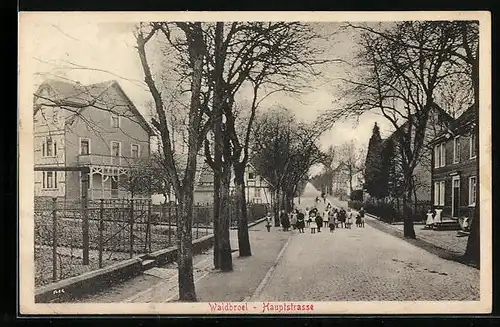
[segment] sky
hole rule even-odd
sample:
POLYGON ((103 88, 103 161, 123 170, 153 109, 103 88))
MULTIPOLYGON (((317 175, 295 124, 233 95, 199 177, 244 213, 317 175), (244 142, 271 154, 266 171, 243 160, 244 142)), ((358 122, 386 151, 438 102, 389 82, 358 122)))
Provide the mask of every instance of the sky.
MULTIPOLYGON (((133 31, 135 24, 130 22, 98 23, 92 21, 80 22, 76 24, 69 22, 52 22, 48 21, 25 28, 24 33, 30 33, 29 55, 30 65, 35 73, 33 77, 34 84, 38 85, 46 78, 65 78, 85 84, 95 83, 113 79, 117 80, 142 114, 147 118, 146 104, 152 100, 143 80, 143 73, 134 43, 133 31)), ((312 121, 322 112, 336 108, 341 97, 339 78, 343 77, 352 67, 347 64, 329 63, 321 68, 321 76, 310 81, 310 88, 297 99, 293 97, 281 94, 272 95, 262 103, 262 107, 271 107, 275 105, 282 105, 293 111, 300 120, 312 121)), ((382 137, 390 133, 390 126, 383 117, 371 112, 362 115, 356 120, 352 119, 339 121, 320 138, 321 148, 325 149, 332 145, 338 145, 353 140, 360 147, 366 147, 375 121, 381 127, 382 137)), ((324 57, 330 59, 340 59, 352 62, 356 50, 355 35, 340 29, 340 23, 313 23, 315 30, 326 38, 315 45, 325 50, 324 57)), ((20 51, 24 51, 21 43, 20 51)))

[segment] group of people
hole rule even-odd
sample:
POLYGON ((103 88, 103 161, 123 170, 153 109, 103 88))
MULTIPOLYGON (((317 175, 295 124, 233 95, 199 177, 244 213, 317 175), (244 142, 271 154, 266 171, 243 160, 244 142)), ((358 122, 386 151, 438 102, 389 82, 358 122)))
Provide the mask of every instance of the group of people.
MULTIPOLYGON (((279 218, 284 231, 289 231, 291 227, 295 230, 296 228, 300 233, 304 233, 304 229, 306 226, 311 228, 312 233, 316 231, 321 232, 321 228, 328 226, 331 233, 337 228, 343 228, 350 229, 353 223, 353 213, 349 207, 347 211, 343 208, 336 208, 332 210, 332 206, 329 202, 323 212, 320 212, 317 207, 307 208, 304 212, 296 207, 289 215, 285 210, 281 210, 279 218), (308 217, 306 218, 306 213, 308 217)), ((364 217, 365 213, 363 208, 361 208, 356 215, 356 227, 364 227, 364 217)), ((271 225, 271 214, 268 212, 267 219, 268 225, 271 225)))

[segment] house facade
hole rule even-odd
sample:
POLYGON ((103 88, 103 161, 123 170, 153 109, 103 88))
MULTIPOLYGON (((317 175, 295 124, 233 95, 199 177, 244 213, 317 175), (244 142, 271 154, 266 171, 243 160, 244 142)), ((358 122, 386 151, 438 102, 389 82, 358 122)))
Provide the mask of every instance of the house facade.
POLYGON ((468 109, 450 125, 449 129, 435 138, 432 143, 433 148, 432 159, 432 202, 434 209, 441 212, 441 217, 455 219, 467 217, 472 217, 476 202, 476 194, 479 178, 477 162, 478 158, 478 150, 476 146, 476 138, 478 137, 477 110, 477 106, 473 106, 468 109))
MULTIPOLYGON (((248 203, 270 204, 272 200, 270 189, 270 184, 261 176, 257 174, 254 167, 249 163, 246 168, 244 177, 246 198, 248 203)), ((214 178, 212 168, 204 162, 199 169, 196 180, 196 183, 194 193, 194 203, 198 204, 209 203, 213 203, 214 187, 214 178)), ((235 188, 234 178, 231 179, 230 190, 231 194, 234 194, 235 188)))
MULTIPOLYGON (((87 85, 56 80, 48 80, 39 87, 34 98, 34 164, 39 170, 45 167, 68 168, 89 167, 88 199, 128 198, 132 194, 125 188, 127 175, 130 170, 140 166, 141 162, 148 159, 150 155, 150 138, 154 132, 116 81, 87 85)), ((68 200, 77 200, 81 198, 81 171, 50 171, 35 171, 35 196, 64 198, 68 200)))
MULTIPOLYGON (((434 105, 430 112, 426 127, 424 133, 424 139, 422 148, 419 155, 419 159, 413 171, 413 177, 414 189, 412 202, 417 203, 426 203, 431 201, 432 197, 432 156, 433 152, 431 142, 446 129, 452 123, 453 119, 448 113, 438 106, 434 105)), ((388 179, 388 197, 392 200, 397 200, 402 195, 403 185, 403 175, 402 171, 400 146, 398 138, 398 131, 395 131, 388 137, 382 141, 382 150, 385 157, 384 161, 390 166, 387 167, 388 179)), ((401 125, 400 129, 406 133, 410 123, 408 121, 401 125)), ((412 139, 415 137, 412 133, 412 139)), ((415 129, 413 128, 413 134, 415 129)))

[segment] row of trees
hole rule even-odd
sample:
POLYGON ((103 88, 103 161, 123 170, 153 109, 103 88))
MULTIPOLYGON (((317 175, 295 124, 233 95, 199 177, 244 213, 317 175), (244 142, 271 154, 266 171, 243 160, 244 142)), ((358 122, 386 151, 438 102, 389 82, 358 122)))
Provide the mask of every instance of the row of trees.
POLYGON ((273 201, 273 208, 276 226, 279 226, 279 210, 282 209, 288 212, 293 208, 293 198, 299 196, 305 183, 309 180, 309 171, 312 166, 325 160, 326 154, 321 151, 317 144, 318 138, 325 130, 325 126, 321 127, 316 123, 309 124, 298 122, 295 116, 288 110, 284 108, 275 108, 261 116, 256 121, 254 132, 254 141, 252 161, 257 173, 270 183, 273 201))
MULTIPOLYGON (((357 75, 344 81, 350 86, 346 96, 350 99, 349 103, 342 111, 348 114, 361 114, 367 111, 376 110, 392 125, 395 131, 396 153, 401 166, 403 206, 407 212, 412 193, 412 176, 426 146, 425 134, 431 111, 436 103, 451 104, 455 98, 463 102, 455 106, 468 107, 468 103, 478 105, 479 101, 479 50, 478 37, 479 25, 477 21, 405 21, 381 26, 367 25, 348 25, 348 27, 360 32, 360 50, 357 59, 357 75)), ((466 256, 475 261, 479 260, 479 224, 478 205, 467 247, 466 256)), ((411 219, 404 219, 404 236, 415 239, 415 233, 411 219)), ((369 178, 372 174, 367 166, 367 185, 377 185, 377 180, 369 178)), ((404 213, 405 218, 411 216, 404 213)))
MULTIPOLYGON (((250 158, 249 148, 257 109, 264 98, 275 92, 295 92, 303 86, 307 75, 315 74, 314 66, 327 61, 315 59, 318 51, 310 45, 315 36, 308 26, 300 23, 273 23, 253 22, 247 23, 152 22, 139 24, 135 32, 138 52, 147 85, 154 101, 154 114, 153 125, 159 133, 162 164, 169 183, 179 203, 181 213, 177 218, 177 228, 179 295, 180 301, 196 301, 193 277, 191 221, 197 157, 201 151, 214 173, 214 267, 226 271, 233 270, 229 235, 229 207, 222 205, 228 201, 231 174, 234 170, 239 209, 238 238, 240 256, 251 255, 247 224, 244 173, 250 158), (175 152, 171 119, 166 110, 173 94, 188 94, 185 116, 187 134, 187 150, 181 158, 175 152), (251 100, 244 123, 237 123, 236 94, 250 90, 251 100), (154 47, 162 49, 163 57, 155 57, 154 47), (169 85, 168 79, 179 81, 177 85, 169 85), (174 66, 168 64, 169 60, 175 62, 174 66)), ((283 184, 283 174, 279 183, 273 185, 278 195, 281 190, 291 195, 293 188, 290 181, 283 184)), ((293 180, 301 181, 302 176, 294 176, 293 180)), ((269 141, 262 139, 254 144, 269 141)), ((304 137, 300 141, 308 143, 304 137)))

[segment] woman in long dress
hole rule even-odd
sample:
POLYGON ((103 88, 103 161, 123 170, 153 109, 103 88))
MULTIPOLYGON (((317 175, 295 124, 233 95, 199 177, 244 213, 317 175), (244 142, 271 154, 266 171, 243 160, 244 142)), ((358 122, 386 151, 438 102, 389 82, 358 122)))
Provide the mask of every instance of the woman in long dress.
POLYGON ((304 233, 305 224, 305 220, 304 213, 303 213, 299 211, 297 214, 297 228, 299 231, 299 233, 304 233))

